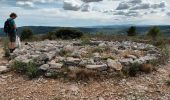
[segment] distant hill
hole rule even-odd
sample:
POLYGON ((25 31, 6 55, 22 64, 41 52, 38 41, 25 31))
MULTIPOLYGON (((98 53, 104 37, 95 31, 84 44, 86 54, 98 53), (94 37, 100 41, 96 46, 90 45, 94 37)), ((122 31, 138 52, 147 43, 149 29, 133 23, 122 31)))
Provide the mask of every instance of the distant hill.
MULTIPOLYGON (((126 34, 126 32, 130 26, 120 25, 111 25, 109 26, 96 26, 80 27, 70 27, 76 29, 77 29, 83 32, 88 33, 95 33, 100 32, 106 34, 111 34, 122 35, 126 34)), ((33 30, 34 34, 45 34, 51 31, 56 30, 62 27, 56 27, 40 26, 25 26, 23 27, 19 27, 18 29, 18 33, 21 33, 22 30, 27 27, 33 30)), ((143 35, 147 33, 147 31, 153 26, 137 26, 137 30, 140 35, 143 35)), ((166 36, 170 36, 170 25, 163 25, 159 26, 160 28, 162 33, 166 36)), ((4 36, 5 34, 4 35, 3 30, 1 27, 0 32, 0 36, 4 36)))

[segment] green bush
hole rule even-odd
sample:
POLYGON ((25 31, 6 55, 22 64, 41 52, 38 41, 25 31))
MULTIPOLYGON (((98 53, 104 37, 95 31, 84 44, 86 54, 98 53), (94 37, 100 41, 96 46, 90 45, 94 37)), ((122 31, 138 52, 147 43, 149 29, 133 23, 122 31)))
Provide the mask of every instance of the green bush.
POLYGON ((28 62, 30 63, 27 63, 27 71, 26 75, 30 78, 34 78, 38 76, 38 68, 36 64, 32 62, 28 62))
POLYGON ((15 61, 13 64, 13 66, 14 70, 18 72, 19 73, 25 73, 27 71, 26 66, 27 68, 27 64, 23 62, 15 61))
POLYGON ((151 38, 154 40, 156 40, 158 36, 160 36, 161 35, 160 28, 156 26, 153 27, 148 31, 147 36, 153 37, 151 38))
POLYGON ((81 42, 83 45, 87 45, 91 43, 90 38, 89 36, 85 36, 85 35, 81 38, 81 42))
POLYGON ((3 44, 4 56, 6 57, 10 57, 10 52, 8 47, 8 43, 9 43, 7 38, 4 38, 3 40, 3 44))
POLYGON ((55 33, 55 34, 57 38, 66 39, 72 39, 81 38, 83 36, 83 32, 82 32, 78 30, 73 29, 69 28, 71 29, 65 28, 64 28, 57 30, 55 33))
POLYGON ((62 98, 60 97, 55 97, 54 100, 62 100, 62 98))
POLYGON ((130 67, 128 72, 130 76, 135 77, 138 72, 139 72, 141 67, 142 67, 142 65, 138 63, 135 63, 130 66, 132 67, 130 67))
POLYGON ((166 83, 169 87, 170 85, 170 79, 168 80, 166 80, 166 83))
POLYGON ((27 40, 32 39, 33 35, 33 31, 29 28, 24 28, 21 33, 21 38, 20 36, 21 40, 27 40))
POLYGON ((52 40, 56 39, 56 37, 55 32, 50 32, 47 34, 47 38, 50 40, 52 40))
POLYGON ((166 44, 166 43, 163 38, 158 38, 157 40, 153 41, 153 43, 152 44, 156 46, 161 46, 166 44))
POLYGON ((38 69, 37 65, 33 62, 26 63, 18 61, 15 61, 13 65, 14 70, 19 73, 26 75, 30 78, 34 78, 38 76, 38 69))
POLYGON ((160 48, 161 56, 162 57, 160 57, 158 62, 161 64, 164 64, 169 60, 170 56, 170 49, 169 45, 163 44, 165 45, 162 45, 158 48, 160 48))
POLYGON ((137 27, 132 26, 128 29, 127 34, 129 36, 136 36, 137 35, 136 28, 137 27))

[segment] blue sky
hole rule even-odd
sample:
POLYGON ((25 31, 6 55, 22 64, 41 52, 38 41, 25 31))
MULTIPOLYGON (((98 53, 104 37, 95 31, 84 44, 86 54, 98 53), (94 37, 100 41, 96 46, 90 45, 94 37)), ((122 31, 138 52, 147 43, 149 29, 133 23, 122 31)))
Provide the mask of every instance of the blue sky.
POLYGON ((11 12, 16 12, 19 16, 16 20, 17 25, 20 26, 26 26, 30 25, 37 26, 85 26, 108 25, 124 25, 128 24, 143 25, 166 25, 170 24, 170 0, 0 0, 0 27, 3 27, 3 23, 8 17, 11 12))

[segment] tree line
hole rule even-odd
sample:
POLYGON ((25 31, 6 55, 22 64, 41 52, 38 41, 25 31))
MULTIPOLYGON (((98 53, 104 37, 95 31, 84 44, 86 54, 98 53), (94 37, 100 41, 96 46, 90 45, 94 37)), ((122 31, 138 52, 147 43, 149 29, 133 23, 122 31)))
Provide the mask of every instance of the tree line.
MULTIPOLYGON (((46 38, 51 40, 54 39, 58 38, 63 39, 72 39, 81 38, 83 36, 83 32, 80 31, 76 29, 68 28, 60 28, 62 29, 55 30, 46 34, 45 36, 46 38)), ((160 28, 156 26, 152 27, 151 27, 146 34, 146 35, 150 37, 154 40, 156 40, 161 34, 160 28)), ((33 31, 29 28, 24 28, 21 33, 20 36, 22 41, 23 40, 27 40, 32 39, 32 38, 34 35, 33 31)), ((133 37, 138 35, 139 33, 137 32, 137 28, 135 26, 131 26, 127 31, 127 36, 133 37)))

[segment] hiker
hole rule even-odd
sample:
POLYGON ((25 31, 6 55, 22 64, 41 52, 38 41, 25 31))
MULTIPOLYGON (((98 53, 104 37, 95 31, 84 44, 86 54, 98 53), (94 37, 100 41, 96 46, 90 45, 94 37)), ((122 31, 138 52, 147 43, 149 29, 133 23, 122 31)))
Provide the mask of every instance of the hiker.
POLYGON ((4 26, 4 31, 7 35, 9 39, 9 41, 10 41, 8 45, 10 52, 11 53, 13 53, 14 49, 15 51, 16 45, 15 46, 16 39, 16 35, 17 29, 14 19, 18 18, 17 17, 17 14, 15 13, 11 13, 10 16, 11 17, 7 19, 4 26))

